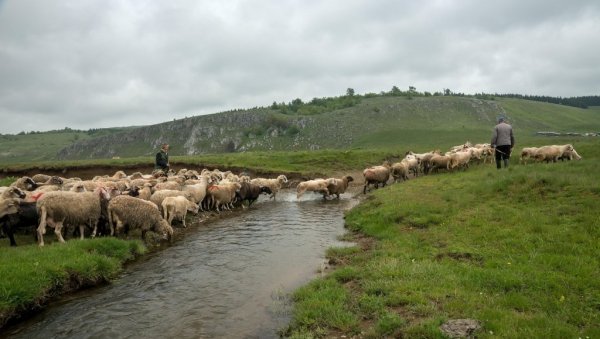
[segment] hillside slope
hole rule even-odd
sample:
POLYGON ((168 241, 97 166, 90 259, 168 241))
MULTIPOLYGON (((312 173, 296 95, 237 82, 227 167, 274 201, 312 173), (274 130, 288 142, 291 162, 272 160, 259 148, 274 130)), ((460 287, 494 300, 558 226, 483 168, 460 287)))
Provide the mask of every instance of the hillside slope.
MULTIPOLYGON (((142 156, 152 155, 164 141, 171 144, 171 155, 185 155, 253 151, 390 147, 400 145, 407 147, 440 147, 461 143, 468 139, 477 142, 487 142, 498 114, 506 115, 513 125, 519 141, 531 140, 537 131, 582 132, 600 131, 600 110, 596 108, 582 109, 559 105, 516 99, 481 100, 467 97, 435 96, 431 97, 383 97, 363 98, 358 105, 326 113, 303 116, 282 114, 277 110, 266 108, 234 111, 194 117, 131 129, 98 137, 73 140, 56 149, 55 159, 66 160, 142 156)), ((53 158, 47 154, 44 159, 53 158)), ((0 138, 0 145, 5 145, 0 138)))

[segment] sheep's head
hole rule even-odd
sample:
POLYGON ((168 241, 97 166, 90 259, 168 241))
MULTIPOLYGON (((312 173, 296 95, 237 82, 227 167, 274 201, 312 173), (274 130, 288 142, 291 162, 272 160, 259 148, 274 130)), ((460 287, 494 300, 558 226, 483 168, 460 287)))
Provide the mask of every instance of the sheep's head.
POLYGON ((23 199, 26 197, 26 193, 20 189, 16 187, 12 187, 8 189, 8 191, 4 193, 6 197, 11 198, 18 198, 23 199))
POLYGON ((354 180, 352 176, 351 176, 346 176, 346 180, 349 182, 355 181, 354 180))
POLYGON ((19 203, 18 199, 4 199, 0 200, 0 217, 2 217, 9 214, 14 214, 18 212, 18 209, 19 203))
POLYGON ((157 233, 162 233, 163 237, 163 239, 170 241, 172 240, 173 232, 174 234, 173 228, 169 225, 167 221, 161 218, 157 226, 159 226, 154 231, 157 233))
POLYGON ((260 192, 263 193, 268 194, 272 194, 272 190, 269 187, 265 186, 261 186, 260 188, 260 192))
POLYGON ((195 215, 198 213, 199 209, 199 205, 194 202, 188 200, 187 207, 187 211, 192 213, 195 215))
POLYGON ((288 181, 287 177, 284 175, 279 175, 277 178, 277 180, 281 183, 287 183, 288 181))

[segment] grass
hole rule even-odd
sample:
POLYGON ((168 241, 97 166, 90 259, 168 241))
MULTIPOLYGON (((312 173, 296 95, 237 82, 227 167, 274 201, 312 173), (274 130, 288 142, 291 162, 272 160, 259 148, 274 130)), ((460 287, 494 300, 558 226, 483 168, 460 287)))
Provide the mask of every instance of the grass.
POLYGON ((286 333, 292 337, 321 337, 342 333, 349 336, 361 333, 366 337, 443 337, 438 327, 448 319, 471 318, 483 322, 477 337, 600 337, 600 185, 597 174, 600 158, 597 141, 581 146, 585 161, 552 164, 516 165, 501 172, 490 166, 472 168, 465 172, 428 176, 376 191, 361 204, 346 215, 346 227, 359 239, 367 235, 373 241, 369 246, 329 250, 328 255, 332 261, 341 265, 327 277, 312 282, 295 293, 296 305, 292 323, 286 333))
POLYGON ((70 289, 74 289, 84 286, 97 284, 114 278, 120 271, 124 262, 130 260, 135 256, 144 253, 145 247, 138 241, 126 241, 113 238, 102 238, 77 241, 69 241, 64 244, 56 243, 40 248, 36 245, 20 246, 16 248, 0 247, 0 304, 0 328, 8 320, 32 309, 38 308, 51 298, 70 289))

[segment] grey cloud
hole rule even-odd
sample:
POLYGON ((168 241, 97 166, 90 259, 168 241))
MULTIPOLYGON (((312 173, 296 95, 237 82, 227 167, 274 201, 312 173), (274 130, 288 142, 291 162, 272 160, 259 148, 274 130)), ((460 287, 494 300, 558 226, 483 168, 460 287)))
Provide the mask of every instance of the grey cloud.
POLYGON ((8 0, 0 4, 0 133, 69 127, 82 129, 102 127, 151 124, 191 115, 212 113, 229 109, 268 105, 272 102, 290 101, 297 97, 308 100, 314 97, 342 95, 349 86, 359 93, 389 90, 394 84, 404 89, 411 85, 422 91, 440 91, 444 88, 470 93, 485 91, 566 96, 598 94, 600 71, 596 64, 600 41, 596 36, 600 30, 600 4, 594 1, 571 1, 567 7, 563 1, 505 1, 498 3, 475 1, 292 1, 177 1, 165 2, 143 1, 73 1, 8 0))

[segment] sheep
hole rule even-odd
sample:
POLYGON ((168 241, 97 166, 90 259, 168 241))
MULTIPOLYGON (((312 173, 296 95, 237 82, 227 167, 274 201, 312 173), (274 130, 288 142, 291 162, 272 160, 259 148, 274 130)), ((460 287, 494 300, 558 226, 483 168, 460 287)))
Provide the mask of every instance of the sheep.
POLYGON ((40 183, 38 181, 38 186, 35 190, 34 192, 43 192, 58 191, 62 189, 62 185, 64 184, 64 180, 62 178, 55 176, 51 176, 46 182, 40 183))
POLYGON ((520 159, 520 163, 526 164, 527 163, 527 159, 535 159, 536 155, 536 154, 539 149, 538 147, 526 147, 521 150, 520 159))
POLYGON ((222 206, 226 209, 230 210, 229 206, 233 201, 233 200, 239 192, 241 185, 240 183, 229 183, 231 184, 217 185, 209 185, 207 191, 210 198, 210 204, 215 205, 217 212, 221 212, 220 211, 219 207, 222 206))
POLYGON ((400 179, 403 180, 407 180, 409 179, 408 174, 409 174, 408 163, 403 161, 395 163, 391 165, 391 174, 394 179, 394 182, 398 182, 400 179))
POLYGON ((364 187, 363 190, 363 194, 366 194, 366 191, 369 185, 374 185, 377 189, 380 183, 384 188, 390 176, 390 167, 391 169, 390 163, 386 161, 383 165, 379 166, 375 166, 368 168, 363 171, 363 175, 365 179, 364 187))
POLYGON ((16 198, 23 199, 26 197, 26 193, 24 191, 17 187, 7 187, 0 195, 0 199, 5 199, 16 198))
POLYGON ((562 161, 567 160, 573 160, 573 159, 577 160, 581 160, 582 158, 576 151, 574 148, 572 151, 566 151, 558 158, 562 161))
POLYGON ((187 192, 191 195, 191 200, 197 204, 199 204, 203 201, 206 196, 207 192, 207 188, 210 182, 209 177, 207 176, 201 176, 196 180, 194 184, 184 185, 182 191, 187 192))
POLYGON ((403 160, 400 161, 405 163, 410 173, 411 171, 415 177, 417 177, 420 166, 420 161, 416 154, 407 154, 403 160))
POLYGON ((44 183, 48 181, 51 177, 50 175, 42 174, 35 174, 35 175, 31 177, 34 182, 39 183, 44 183))
POLYGON ((154 186, 155 191, 164 190, 177 190, 181 191, 182 187, 182 186, 179 182, 175 181, 166 181, 164 182, 160 182, 155 185, 154 186))
POLYGON ((40 222, 37 229, 39 246, 44 246, 44 241, 43 236, 46 232, 46 225, 54 228, 54 232, 60 242, 65 242, 61 232, 63 224, 75 226, 79 226, 81 240, 84 236, 84 228, 86 224, 93 228, 92 237, 95 237, 97 230, 97 224, 101 214, 101 199, 109 200, 110 196, 107 190, 103 188, 99 188, 94 192, 88 192, 78 193, 67 191, 55 191, 45 193, 37 202, 36 208, 40 216, 40 222))
POLYGON ((329 185, 334 183, 336 179, 330 178, 332 179, 316 179, 300 182, 297 186, 297 200, 307 191, 311 191, 317 193, 322 193, 324 199, 330 194, 328 188, 329 185))
POLYGON ((160 190, 155 192, 154 192, 150 198, 150 202, 154 203, 158 208, 161 213, 163 212, 162 209, 162 203, 163 201, 166 197, 183 196, 187 199, 191 199, 191 196, 189 192, 184 192, 177 190, 160 190))
POLYGON ((445 168, 446 170, 450 170, 450 166, 451 158, 449 155, 434 155, 430 160, 431 167, 430 171, 434 172, 432 171, 438 172, 439 167, 440 168, 445 168))
POLYGON ((287 176, 283 175, 279 175, 276 179, 272 179, 258 178, 253 179, 249 182, 258 185, 261 187, 268 187, 272 192, 271 198, 275 200, 276 196, 276 195, 282 187, 282 185, 288 182, 287 176))
POLYGON ((162 204, 163 212, 163 217, 171 227, 173 219, 181 220, 184 228, 187 227, 185 221, 186 216, 188 211, 197 214, 199 207, 197 204, 189 200, 182 196, 175 197, 167 197, 163 200, 162 204))
POLYGON ((173 233, 173 229, 165 219, 164 220, 156 205, 150 202, 125 195, 121 195, 112 199, 108 205, 108 211, 110 230, 111 235, 119 234, 121 230, 128 226, 125 233, 132 229, 141 229, 141 239, 146 242, 146 235, 147 231, 151 231, 162 234, 166 238, 171 241, 173 233))
POLYGON ((19 199, 15 198, 0 198, 0 218, 5 216, 6 215, 13 214, 18 212, 18 207, 19 199))
POLYGON ((249 182, 243 181, 240 184, 240 189, 236 196, 237 200, 241 203, 243 208, 247 208, 243 204, 244 201, 248 201, 248 208, 254 202, 258 199, 261 193, 272 194, 272 193, 269 187, 261 187, 255 184, 249 182))
POLYGON ((471 152, 467 151, 461 151, 450 154, 450 169, 453 169, 457 167, 461 167, 465 169, 469 167, 469 162, 471 158, 471 152))
POLYGON ((22 190, 25 191, 31 191, 35 190, 38 186, 38 184, 31 178, 27 176, 24 176, 18 179, 9 186, 13 187, 17 187, 22 190))
POLYGON ((336 195, 338 200, 339 198, 340 200, 340 194, 344 194, 346 190, 349 185, 350 182, 354 181, 353 177, 349 176, 344 176, 344 177, 337 179, 339 178, 332 178, 328 179, 329 181, 327 188, 329 195, 336 195))
POLYGON ((0 218, 0 222, 2 225, 2 229, 8 237, 10 242, 10 246, 17 246, 14 236, 14 232, 18 229, 29 228, 33 229, 37 226, 39 217, 36 207, 36 202, 27 202, 17 199, 13 199, 17 204, 17 209, 15 213, 10 213, 0 218))
POLYGON ((543 146, 538 149, 535 156, 536 160, 541 161, 546 161, 547 163, 551 161, 556 163, 557 159, 567 152, 571 152, 575 148, 570 144, 565 145, 559 145, 543 146))

